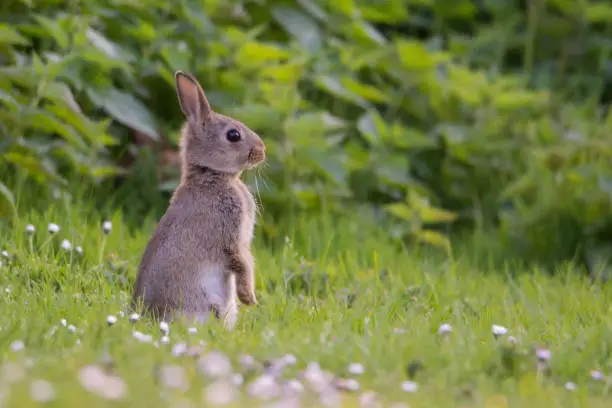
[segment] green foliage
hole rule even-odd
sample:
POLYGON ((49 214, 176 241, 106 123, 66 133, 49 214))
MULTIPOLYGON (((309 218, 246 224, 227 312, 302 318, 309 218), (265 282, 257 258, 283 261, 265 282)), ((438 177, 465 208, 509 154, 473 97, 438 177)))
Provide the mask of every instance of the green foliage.
MULTIPOLYGON (((446 234, 449 224, 487 227, 500 222, 500 236, 526 257, 545 260, 574 255, 578 248, 596 247, 611 230, 611 116, 598 105, 609 97, 612 20, 609 5, 602 1, 541 0, 522 7, 512 0, 486 1, 385 0, 374 4, 364 0, 243 1, 238 3, 215 0, 168 2, 159 0, 9 1, 3 5, 0 29, 0 102, 4 108, 0 113, 0 164, 20 169, 45 186, 63 187, 75 176, 94 184, 125 173, 127 157, 140 154, 133 146, 140 138, 174 147, 181 118, 173 88, 173 71, 190 70, 200 79, 214 108, 242 120, 264 136, 270 157, 258 192, 268 217, 278 216, 289 208, 343 210, 348 203, 368 204, 397 220, 390 234, 451 249, 446 234)), ((156 174, 161 191, 176 185, 176 173, 161 165, 156 174)), ((263 229, 274 236, 274 222, 267 218, 263 229)), ((2 188, 4 201, 11 203, 11 191, 2 188)))

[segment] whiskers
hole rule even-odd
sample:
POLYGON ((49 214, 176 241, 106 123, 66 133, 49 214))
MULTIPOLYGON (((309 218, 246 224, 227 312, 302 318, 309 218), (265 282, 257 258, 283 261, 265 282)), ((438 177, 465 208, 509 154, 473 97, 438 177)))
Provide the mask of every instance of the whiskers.
POLYGON ((263 208, 261 202, 260 181, 265 188, 269 188, 267 182, 263 173, 264 169, 269 168, 270 164, 266 161, 259 166, 254 169, 255 194, 257 198, 256 203, 256 212, 257 216, 260 216, 263 208))

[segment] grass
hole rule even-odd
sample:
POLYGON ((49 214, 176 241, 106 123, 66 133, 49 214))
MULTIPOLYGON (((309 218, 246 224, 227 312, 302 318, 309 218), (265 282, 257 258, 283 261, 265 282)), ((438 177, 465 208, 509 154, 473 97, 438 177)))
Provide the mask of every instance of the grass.
MULTIPOLYGON (((6 250, 12 260, 0 268, 0 343, 3 347, 1 392, 5 407, 39 406, 32 396, 45 393, 33 381, 43 379, 52 385, 54 397, 47 405, 61 407, 79 406, 182 407, 208 406, 203 399, 212 380, 198 371, 198 357, 172 355, 177 344, 196 345, 203 341, 202 356, 215 349, 231 359, 234 372, 244 374, 245 384, 232 406, 262 406, 269 402, 248 395, 245 389, 259 374, 242 370, 239 356, 250 355, 260 362, 292 354, 298 361, 284 371, 283 378, 298 378, 308 390, 308 382, 299 374, 312 362, 341 377, 358 379, 360 391, 340 393, 344 406, 361 406, 366 391, 374 391, 384 407, 400 401, 412 407, 474 407, 609 406, 612 400, 609 396, 612 336, 612 321, 608 287, 593 285, 568 266, 553 277, 531 270, 519 271, 476 268, 467 255, 450 261, 437 254, 403 248, 386 237, 385 232, 349 218, 339 220, 324 216, 314 219, 297 219, 288 231, 285 244, 265 246, 257 239, 257 291, 261 306, 242 310, 237 327, 229 334, 214 323, 193 335, 182 323, 171 326, 168 344, 162 344, 158 323, 142 319, 133 324, 120 313, 128 300, 139 259, 154 225, 153 219, 142 229, 131 233, 116 213, 111 234, 103 235, 101 219, 94 219, 78 206, 59 204, 42 214, 20 212, 20 219, 0 230, 0 249, 6 250), (124 382, 127 391, 122 399, 110 400, 86 390, 79 380, 79 371, 91 363, 105 366, 124 382), (170 376, 189 389, 171 389, 168 379, 160 381, 159 370, 173 366, 187 377, 170 376), (538 367, 536 346, 551 351, 550 361, 538 367), (402 390, 402 384, 409 379, 406 371, 416 371, 410 380, 419 385, 415 393, 402 390), (64 238, 83 249, 83 255, 60 248, 64 238), (360 376, 347 373, 347 367, 356 361, 366 369, 360 376), (508 327, 508 335, 493 338, 492 324, 508 327), (133 336, 133 330, 152 335, 154 343, 141 342, 133 336), (62 229, 52 236, 46 231, 49 223, 57 223, 62 229), (444 336, 437 331, 443 323, 451 324, 452 332, 444 336), (596 368, 605 376, 598 382, 589 374, 596 368), (26 224, 33 224, 37 230, 31 238, 26 232, 26 224), (119 318, 114 326, 107 325, 108 314, 119 318), (76 328, 76 333, 61 325, 62 320, 76 328), (574 391, 565 388, 568 381, 577 385, 574 391), (11 350, 22 341, 23 350, 11 350)), ((315 392, 311 396, 302 406, 314 406, 319 397, 315 392)))

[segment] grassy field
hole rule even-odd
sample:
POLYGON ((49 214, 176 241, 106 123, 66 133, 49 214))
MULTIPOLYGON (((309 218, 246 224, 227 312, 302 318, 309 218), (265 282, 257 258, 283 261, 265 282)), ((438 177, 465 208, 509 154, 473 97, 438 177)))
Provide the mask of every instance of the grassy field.
POLYGON ((190 407, 203 406, 304 406, 475 407, 610 406, 612 322, 608 287, 595 286, 569 268, 552 277, 534 271, 476 269, 466 255, 450 261, 436 254, 405 250, 374 228, 364 227, 356 220, 298 219, 288 231, 284 245, 264 245, 257 240, 257 292, 261 305, 241 311, 236 330, 226 334, 216 323, 195 333, 181 324, 172 325, 166 337, 158 324, 142 318, 133 323, 124 311, 141 253, 155 224, 153 219, 141 230, 130 233, 118 214, 111 217, 112 231, 104 235, 101 219, 91 219, 79 206, 59 205, 42 214, 22 213, 13 227, 0 229, 0 249, 4 251, 0 271, 0 342, 3 348, 0 396, 5 407, 56 406, 190 407), (55 234, 47 232, 50 222, 61 228, 55 234), (493 325, 501 326, 498 337, 493 336, 493 325), (117 320, 109 326, 109 316, 117 320))

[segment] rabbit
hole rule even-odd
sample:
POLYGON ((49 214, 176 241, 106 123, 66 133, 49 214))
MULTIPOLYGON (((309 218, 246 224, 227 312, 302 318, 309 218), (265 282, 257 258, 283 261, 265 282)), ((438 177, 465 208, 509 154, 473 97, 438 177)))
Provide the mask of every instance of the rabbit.
POLYGON ((186 120, 181 130, 180 147, 181 171, 180 184, 172 195, 167 210, 159 222, 142 256, 135 283, 132 304, 144 306, 144 312, 169 322, 180 316, 199 323, 205 323, 212 313, 228 329, 233 328, 237 320, 238 306, 236 298, 246 306, 258 305, 254 287, 254 258, 250 249, 254 233, 257 207, 253 196, 240 177, 243 171, 254 168, 266 160, 266 146, 259 136, 240 121, 213 111, 199 83, 192 74, 177 70, 175 80, 179 104, 186 120))

